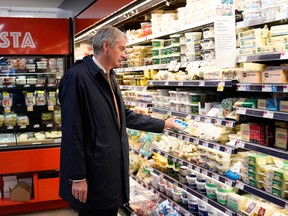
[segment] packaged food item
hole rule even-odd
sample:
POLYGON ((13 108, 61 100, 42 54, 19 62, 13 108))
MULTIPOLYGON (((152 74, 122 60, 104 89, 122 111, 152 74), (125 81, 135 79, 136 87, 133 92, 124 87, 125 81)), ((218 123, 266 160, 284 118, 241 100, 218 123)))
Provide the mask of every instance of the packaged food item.
POLYGON ((46 105, 47 102, 46 97, 46 93, 43 91, 35 91, 34 96, 35 94, 35 101, 37 106, 42 106, 46 105))
POLYGON ((17 115, 14 113, 7 113, 5 114, 4 115, 4 125, 8 127, 15 126, 16 126, 17 120, 17 115))
POLYGON ((54 122, 57 124, 61 124, 61 111, 59 110, 55 110, 54 113, 54 122))
POLYGON ((51 112, 45 112, 41 114, 41 120, 44 121, 51 121, 53 117, 53 113, 51 112))
POLYGON ((0 115, 0 127, 2 127, 4 122, 4 115, 0 115))
POLYGON ((24 115, 18 115, 17 118, 17 125, 20 126, 28 126, 29 124, 29 120, 28 116, 24 115))
POLYGON ((32 107, 36 105, 35 98, 34 94, 31 92, 27 92, 25 95, 25 103, 27 107, 32 107))
POLYGON ((11 107, 13 104, 13 95, 12 93, 4 92, 3 92, 2 107, 11 107))
POLYGON ((48 92, 48 97, 47 102, 48 100, 48 106, 55 106, 56 104, 56 92, 48 92))

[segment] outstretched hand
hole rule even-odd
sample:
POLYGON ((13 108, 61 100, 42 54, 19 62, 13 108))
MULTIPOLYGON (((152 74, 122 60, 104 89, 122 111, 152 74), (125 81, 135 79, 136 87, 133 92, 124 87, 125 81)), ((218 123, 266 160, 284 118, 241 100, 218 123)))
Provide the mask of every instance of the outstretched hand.
POLYGON ((169 118, 165 121, 165 124, 164 129, 173 129, 180 130, 181 129, 180 126, 179 126, 174 122, 175 118, 171 118, 173 117, 169 118))

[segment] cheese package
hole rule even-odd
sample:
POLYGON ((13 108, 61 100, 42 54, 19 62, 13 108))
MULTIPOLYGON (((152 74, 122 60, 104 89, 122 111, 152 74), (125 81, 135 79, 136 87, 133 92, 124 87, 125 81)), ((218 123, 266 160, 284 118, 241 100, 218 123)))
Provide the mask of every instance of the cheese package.
POLYGON ((248 156, 248 163, 254 165, 252 164, 257 165, 266 165, 268 162, 268 155, 262 154, 256 154, 248 156))
POLYGON ((272 205, 268 203, 260 202, 262 203, 259 203, 256 207, 254 214, 254 216, 271 216, 277 209, 272 205))
POLYGON ((280 100, 280 103, 279 110, 283 112, 288 112, 288 101, 282 100, 280 100))
POLYGON ((248 200, 248 201, 241 210, 240 212, 244 215, 247 216, 253 216, 257 205, 257 202, 252 200, 248 200))
POLYGON ((287 35, 288 33, 288 24, 284 24, 286 25, 282 25, 272 26, 270 29, 270 36, 272 37, 282 35, 287 35))
POLYGON ((265 38, 257 38, 253 39, 245 40, 240 40, 240 48, 244 49, 249 48, 253 48, 265 46, 266 44, 265 45, 266 41, 265 38))
POLYGON ((246 49, 239 48, 241 49, 237 49, 237 54, 240 55, 252 55, 256 54, 256 48, 244 48, 246 49))
POLYGON ((288 49, 287 46, 288 45, 282 44, 274 44, 276 45, 263 46, 259 46, 256 48, 256 52, 257 54, 260 53, 258 54, 265 53, 278 53, 286 51, 288 49))
POLYGON ((266 39, 266 45, 277 45, 284 44, 288 42, 288 35, 282 35, 284 36, 280 36, 270 37, 266 39))
POLYGON ((278 170, 274 170, 274 174, 273 178, 280 181, 288 181, 288 170, 280 169, 276 169, 278 170))
POLYGON ((262 79, 261 78, 261 72, 259 71, 242 71, 240 77, 239 76, 240 80, 239 78, 240 83, 261 83, 262 79))
POLYGON ((275 142, 274 146, 279 148, 284 149, 286 150, 288 145, 288 132, 286 128, 278 128, 278 126, 275 130, 275 142))
POLYGON ((249 125, 247 124, 241 124, 240 127, 241 140, 248 142, 249 142, 250 138, 250 132, 249 125))
POLYGON ((241 32, 238 33, 238 36, 239 40, 243 40, 259 38, 267 38, 269 36, 269 32, 268 28, 262 28, 264 29, 256 28, 258 29, 253 29, 241 32))
POLYGON ((287 75, 288 75, 286 70, 280 69, 274 69, 270 70, 267 70, 263 72, 262 73, 262 83, 287 83, 287 75))

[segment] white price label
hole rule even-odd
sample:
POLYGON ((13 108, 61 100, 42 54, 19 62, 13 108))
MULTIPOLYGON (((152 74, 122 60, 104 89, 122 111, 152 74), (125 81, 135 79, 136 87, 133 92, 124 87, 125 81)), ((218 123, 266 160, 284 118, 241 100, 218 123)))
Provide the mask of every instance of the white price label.
POLYGON ((192 215, 188 212, 185 212, 184 216, 190 216, 192 215))
POLYGON ((204 122, 207 123, 211 123, 211 118, 207 117, 206 116, 204 122))
POLYGON ((206 197, 202 197, 202 201, 206 203, 208 203, 208 198, 206 197))
POLYGON ((215 124, 221 126, 222 124, 222 120, 220 119, 215 119, 215 124))
POLYGON ((165 158, 168 158, 168 154, 166 152, 164 155, 165 158))
POLYGON ((245 148, 245 143, 240 140, 237 140, 236 143, 236 147, 239 148, 245 148))
POLYGON ((219 181, 219 177, 220 179, 219 175, 215 174, 213 174, 212 177, 214 179, 217 181, 219 181))
POLYGON ((209 146, 208 142, 204 141, 202 141, 202 144, 204 147, 208 147, 209 146))
POLYGON ((24 125, 20 126, 21 129, 25 129, 26 127, 26 125, 24 125))
POLYGON ((201 117, 199 116, 195 116, 195 121, 201 121, 201 117))
POLYGON ((288 209, 288 202, 286 202, 285 205, 285 209, 288 209))
POLYGON ((7 129, 9 130, 13 129, 13 126, 8 126, 7 129))
POLYGON ((163 83, 165 84, 163 85, 168 86, 169 84, 169 82, 167 81, 163 83))
POLYGON ((52 124, 47 124, 46 127, 51 128, 52 126, 52 124))
POLYGON ((178 139, 183 140, 183 136, 181 134, 180 136, 179 134, 178 139))
POLYGON ((154 194, 158 197, 160 197, 160 193, 158 192, 157 192, 154 194))
POLYGON ((288 51, 287 51, 283 53, 281 53, 280 59, 288 59, 288 51))
MULTIPOLYGON (((228 148, 225 148, 224 151, 225 152, 229 154, 232 154, 232 149, 228 148)), ((235 143, 235 140, 234 141, 235 143)), ((234 146, 235 146, 235 145, 234 144, 234 146)))
POLYGON ((168 110, 167 115, 171 116, 173 114, 171 113, 173 112, 169 111, 168 110))
POLYGON ((197 139, 193 139, 193 144, 198 145, 199 144, 199 140, 197 139))
POLYGON ((238 56, 238 63, 245 62, 247 61, 247 56, 238 56))
POLYGON ((178 160, 176 158, 172 158, 172 161, 175 162, 178 160))
POLYGON ((35 128, 39 128, 41 126, 39 124, 35 124, 33 127, 35 128))
POLYGON ((230 216, 233 216, 233 212, 231 210, 227 209, 225 209, 225 213, 230 216))
POLYGON ((217 91, 223 91, 225 86, 225 81, 219 81, 217 88, 217 91))
POLYGON ((213 149, 220 151, 220 146, 218 145, 213 145, 213 149))
POLYGON ((178 82, 178 86, 183 86, 183 81, 179 81, 181 82, 178 82))
POLYGON ((265 118, 269 118, 273 119, 274 117, 274 112, 270 111, 264 111, 263 116, 265 118))
POLYGON ((190 138, 188 137, 186 137, 185 140, 186 142, 190 142, 190 138))
POLYGON ((183 165, 183 161, 179 160, 178 159, 178 164, 183 165))
POLYGON ((283 88, 283 92, 287 93, 288 91, 288 85, 284 85, 283 88))
POLYGON ((235 186, 240 189, 243 190, 244 188, 244 184, 240 182, 236 182, 236 185, 235 186))
POLYGON ((229 127, 233 127, 234 126, 234 122, 232 121, 226 121, 226 126, 229 127))
POLYGON ((208 175, 208 174, 207 170, 202 170, 202 174, 206 176, 208 175))
POLYGON ((240 84, 237 85, 237 90, 240 91, 246 91, 246 85, 240 84))
POLYGON ((192 165, 190 164, 189 163, 187 167, 190 169, 192 169, 192 165))
POLYGON ((32 145, 35 145, 42 144, 42 142, 36 142, 32 143, 32 145))
POLYGON ((228 186, 232 186, 233 182, 230 180, 225 180, 225 184, 230 185, 228 186))
POLYGON ((196 167, 195 168, 194 170, 199 173, 200 173, 200 168, 196 167))
POLYGON ((262 91, 265 92, 272 92, 272 86, 270 85, 262 85, 262 91))
POLYGON ((180 208, 177 204, 175 207, 175 210, 179 211, 180 209, 180 208))
POLYGON ((236 109, 236 113, 241 115, 245 115, 246 113, 246 109, 241 107, 237 107, 236 109))
POLYGON ((199 86, 205 86, 205 81, 199 81, 199 86))

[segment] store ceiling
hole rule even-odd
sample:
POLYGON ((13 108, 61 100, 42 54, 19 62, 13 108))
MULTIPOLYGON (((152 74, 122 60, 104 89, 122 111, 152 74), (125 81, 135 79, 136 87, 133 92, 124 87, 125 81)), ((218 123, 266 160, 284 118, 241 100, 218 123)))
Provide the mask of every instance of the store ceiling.
POLYGON ((56 8, 65 0, 1 0, 0 3, 0 7, 15 7, 34 8, 36 7, 41 8, 56 8))

